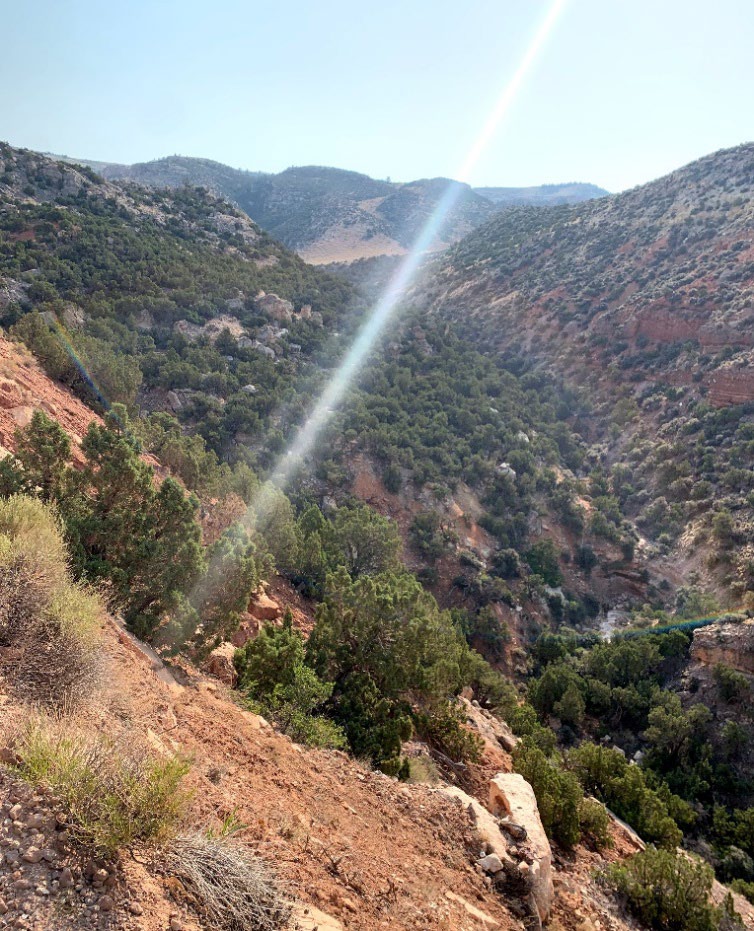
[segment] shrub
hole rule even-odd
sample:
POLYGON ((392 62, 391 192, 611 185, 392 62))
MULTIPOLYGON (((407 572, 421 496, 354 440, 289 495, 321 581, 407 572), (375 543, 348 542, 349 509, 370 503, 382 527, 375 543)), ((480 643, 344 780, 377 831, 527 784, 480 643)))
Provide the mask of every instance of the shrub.
POLYGON ((750 688, 747 676, 719 662, 713 669, 713 677, 718 688, 722 699, 727 703, 734 703, 742 700, 749 694, 750 688))
POLYGON ((204 919, 207 925, 220 931, 275 931, 288 925, 292 910, 278 883, 266 865, 236 840, 226 837, 217 837, 199 833, 177 836, 170 846, 168 853, 168 867, 183 886, 189 899, 204 919))
POLYGON ((304 663, 304 642, 301 633, 293 628, 291 614, 287 613, 282 628, 270 623, 266 624, 258 636, 235 653, 235 665, 239 676, 238 687, 247 694, 253 709, 270 717, 287 734, 296 741, 314 746, 342 748, 346 743, 343 731, 334 723, 314 713, 331 698, 334 684, 320 680, 315 672, 304 663))
POLYGON ((53 510, 38 500, 19 495, 0 502, 0 644, 9 648, 9 656, 14 665, 14 680, 29 698, 60 708, 71 707, 91 690, 98 677, 100 667, 99 650, 99 632, 103 611, 100 601, 94 594, 71 582, 66 571, 67 554, 58 522, 53 510))
POLYGON ((592 793, 632 826, 645 839, 673 850, 682 841, 682 833, 671 814, 668 802, 672 803, 674 811, 685 816, 694 816, 682 800, 668 792, 664 794, 650 787, 642 770, 637 766, 632 766, 618 750, 599 746, 585 741, 577 748, 569 752, 567 759, 568 766, 574 772, 585 791, 592 793))
POLYGON ((437 709, 433 714, 417 714, 415 720, 417 731, 428 744, 447 756, 453 761, 465 761, 477 763, 481 760, 483 745, 482 739, 465 725, 465 714, 461 706, 447 704, 437 709))
POLYGON ((407 781, 412 784, 425 784, 436 785, 440 780, 440 773, 438 767, 430 757, 425 755, 419 755, 407 757, 409 773, 407 781))
POLYGON ((523 738, 513 751, 513 767, 530 783, 534 791, 543 825, 548 836, 566 847, 573 847, 581 837, 580 814, 583 803, 583 792, 575 776, 561 767, 554 759, 548 757, 528 738, 523 738))
POLYGON ((581 833, 589 838, 597 849, 613 847, 613 841, 610 832, 610 817, 604 805, 594 798, 585 798, 579 809, 579 821, 581 833))
POLYGON ((32 784, 49 788, 65 807, 71 832, 84 847, 98 855, 109 857, 136 841, 158 841, 168 836, 182 815, 187 797, 180 784, 188 768, 186 763, 175 757, 159 760, 132 747, 127 751, 113 741, 97 734, 87 734, 73 727, 39 718, 32 721, 16 742, 14 749, 19 759, 18 772, 32 784))
POLYGON ((649 928, 659 931, 714 931, 731 926, 730 906, 717 909, 709 902, 714 876, 711 867, 676 851, 658 849, 651 846, 624 863, 610 867, 605 874, 609 885, 625 898, 629 908, 638 919, 649 928))

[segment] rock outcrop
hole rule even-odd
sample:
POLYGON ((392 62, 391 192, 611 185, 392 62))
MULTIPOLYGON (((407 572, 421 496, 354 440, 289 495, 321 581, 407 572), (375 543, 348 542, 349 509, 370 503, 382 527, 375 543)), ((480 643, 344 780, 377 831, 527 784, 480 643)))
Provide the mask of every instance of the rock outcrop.
POLYGON ((532 893, 536 902, 540 920, 544 923, 549 916, 553 900, 552 855, 551 847, 540 818, 536 798, 530 784, 518 773, 500 773, 490 782, 489 806, 493 814, 499 816, 502 830, 518 840, 525 841, 526 848, 533 858, 529 871, 532 893))
POLYGON ((209 657, 206 664, 206 669, 208 673, 231 687, 235 686, 238 678, 234 664, 234 656, 237 648, 230 642, 224 642, 210 653, 209 657))
POLYGON ((518 742, 518 738, 513 733, 509 726, 498 717, 490 712, 480 707, 478 702, 470 700, 462 695, 459 699, 467 719, 467 723, 474 727, 483 739, 494 746, 498 745, 504 750, 509 753, 513 750, 518 742))
POLYGON ((279 604, 263 591, 254 594, 248 606, 248 611, 251 616, 259 621, 273 621, 279 619, 282 612, 279 604))
POLYGON ((520 897, 524 905, 539 925, 548 920, 552 907, 554 892, 552 872, 552 852, 540 818, 537 804, 532 787, 518 774, 500 773, 490 783, 488 808, 456 786, 445 786, 438 791, 460 803, 469 815, 482 845, 482 854, 477 862, 477 867, 491 878, 504 895, 520 897))
POLYGON ((745 674, 754 675, 754 619, 737 623, 719 623, 695 630, 691 651, 693 659, 710 667, 722 663, 745 674))

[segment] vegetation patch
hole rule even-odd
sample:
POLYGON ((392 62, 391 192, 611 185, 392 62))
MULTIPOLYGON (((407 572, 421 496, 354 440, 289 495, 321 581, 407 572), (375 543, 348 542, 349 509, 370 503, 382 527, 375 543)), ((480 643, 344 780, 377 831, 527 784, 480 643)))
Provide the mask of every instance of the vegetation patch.
POLYGON ((68 722, 62 723, 40 717, 34 719, 20 735, 12 748, 18 759, 17 769, 20 775, 34 785, 48 788, 66 809, 69 830, 82 847, 100 856, 109 857, 136 842, 153 843, 167 839, 176 828, 184 813, 188 798, 181 781, 188 770, 188 764, 176 757, 158 759, 132 746, 128 748, 101 735, 88 733, 68 722))
POLYGON ((287 925, 293 909, 280 884, 267 866, 241 843, 227 836, 214 837, 199 833, 177 836, 171 843, 168 853, 168 868, 181 883, 189 899, 208 926, 221 931, 277 931, 287 925))
POLYGON ((67 553, 59 520, 52 508, 33 498, 17 495, 0 502, 0 646, 8 649, 7 657, 14 667, 14 681, 25 697, 62 710, 71 708, 83 700, 96 684, 100 671, 100 628, 104 614, 100 599, 92 592, 72 582, 67 572, 67 553))

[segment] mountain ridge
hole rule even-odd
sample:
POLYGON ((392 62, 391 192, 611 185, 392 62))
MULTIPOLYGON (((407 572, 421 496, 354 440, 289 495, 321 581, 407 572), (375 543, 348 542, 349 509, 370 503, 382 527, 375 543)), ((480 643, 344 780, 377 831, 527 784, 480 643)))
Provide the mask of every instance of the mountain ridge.
MULTIPOLYGON (((325 166, 292 166, 276 174, 236 169, 210 159, 170 156, 132 165, 63 157, 69 163, 86 165, 109 179, 156 186, 202 185, 230 199, 274 237, 312 263, 346 262, 374 256, 404 254, 450 183, 461 184, 445 178, 423 178, 403 183, 374 179, 364 173, 325 166)), ((579 201, 592 196, 602 196, 608 192, 593 185, 568 184, 521 188, 474 188, 463 183, 461 194, 432 250, 441 250, 457 241, 503 207, 515 203, 557 203, 579 201)))

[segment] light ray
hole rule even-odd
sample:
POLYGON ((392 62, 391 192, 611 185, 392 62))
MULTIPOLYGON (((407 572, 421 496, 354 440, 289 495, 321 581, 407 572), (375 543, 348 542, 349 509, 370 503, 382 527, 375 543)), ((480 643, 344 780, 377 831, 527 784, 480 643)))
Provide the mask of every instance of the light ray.
POLYGON ((475 167, 509 112, 566 5, 568 0, 552 0, 516 69, 504 86, 489 116, 468 151, 456 175, 457 180, 450 183, 362 327, 288 448, 281 456, 274 467, 270 479, 258 491, 241 522, 247 526, 261 527, 272 517, 278 490, 286 487, 306 457, 313 449, 319 437, 379 339, 415 277, 422 261, 431 248, 464 188, 463 182, 468 182, 475 167))
MULTIPOLYGON (((320 434, 356 376, 367 356, 374 347, 397 306, 415 277, 421 263, 434 242, 449 214, 464 189, 461 183, 451 182, 422 229, 343 359, 287 450, 281 457, 273 470, 271 482, 279 488, 285 487, 300 464, 313 448, 320 434)), ((566 5, 567 0, 553 0, 518 66, 503 88, 491 113, 469 150, 456 176, 459 182, 467 182, 479 160, 507 115, 566 5)))

